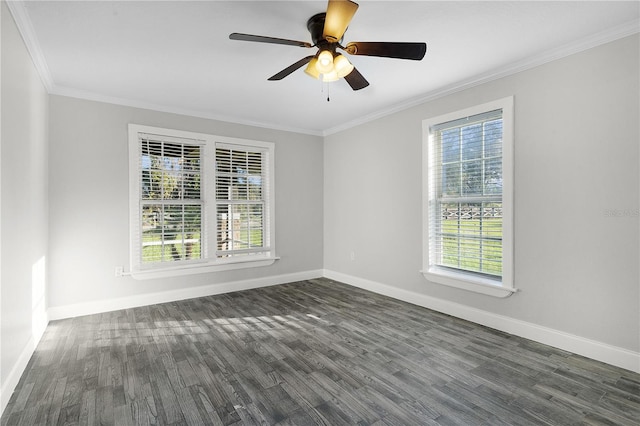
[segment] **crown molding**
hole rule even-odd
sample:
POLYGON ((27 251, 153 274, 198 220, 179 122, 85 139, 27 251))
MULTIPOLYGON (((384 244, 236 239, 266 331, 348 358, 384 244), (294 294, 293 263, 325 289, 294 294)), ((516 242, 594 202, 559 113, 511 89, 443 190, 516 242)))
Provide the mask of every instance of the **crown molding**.
POLYGON ((427 93, 390 107, 328 129, 323 131, 323 136, 328 136, 404 110, 440 98, 486 83, 537 67, 556 60, 635 34, 640 32, 640 19, 636 19, 590 36, 542 53, 524 60, 518 61, 482 74, 469 78, 427 93))
POLYGON ((51 74, 40 46, 26 8, 24 1, 5 1, 26 46, 27 50, 31 57, 35 67, 48 93, 51 93, 54 85, 51 74))
POLYGON ((59 86, 54 83, 26 9, 24 0, 6 2, 46 89, 49 94, 65 96, 114 104, 227 122, 274 130, 291 132, 325 137, 381 118, 436 99, 511 75, 593 48, 640 32, 640 19, 635 19, 617 26, 534 56, 452 84, 358 118, 330 128, 321 130, 283 126, 201 111, 178 108, 166 105, 160 105, 129 99, 105 96, 94 92, 59 86))
POLYGON ((324 136, 320 130, 275 125, 271 123, 267 123, 195 110, 184 109, 171 106, 156 104, 124 98, 112 97, 89 91, 56 85, 52 77, 28 13, 24 0, 6 1, 8 7, 46 90, 51 95, 58 95, 106 103, 132 107, 213 120, 222 121, 229 123, 282 131, 305 134, 316 136, 324 136))
POLYGON ((126 98, 112 97, 92 92, 63 86, 59 86, 54 84, 49 94, 105 103, 111 104, 174 114, 220 121, 228 123, 262 128, 272 130, 304 134, 315 136, 323 136, 322 131, 310 129, 276 125, 269 123, 249 120, 231 116, 227 116, 203 111, 151 103, 126 98))

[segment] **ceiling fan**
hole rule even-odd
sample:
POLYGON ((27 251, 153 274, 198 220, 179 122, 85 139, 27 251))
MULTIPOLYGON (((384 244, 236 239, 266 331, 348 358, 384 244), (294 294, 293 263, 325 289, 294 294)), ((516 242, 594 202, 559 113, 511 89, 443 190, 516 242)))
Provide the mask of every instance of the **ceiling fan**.
POLYGON ((313 43, 256 35, 237 33, 233 33, 228 36, 232 40, 236 40, 296 46, 307 48, 317 47, 319 51, 314 55, 307 56, 272 76, 268 80, 280 80, 307 64, 305 72, 312 77, 326 82, 335 81, 343 77, 353 90, 361 90, 370 84, 349 61, 346 57, 337 51, 338 48, 351 55, 362 55, 414 60, 421 60, 426 52, 426 42, 350 42, 345 46, 341 45, 345 33, 350 22, 358 8, 358 4, 349 0, 329 0, 326 12, 316 14, 307 21, 307 28, 310 32, 313 43))

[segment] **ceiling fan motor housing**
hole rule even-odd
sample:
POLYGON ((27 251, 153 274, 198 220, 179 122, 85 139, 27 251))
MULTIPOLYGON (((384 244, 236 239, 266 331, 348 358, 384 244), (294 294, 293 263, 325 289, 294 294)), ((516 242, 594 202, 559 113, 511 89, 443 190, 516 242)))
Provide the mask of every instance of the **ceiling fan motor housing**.
POLYGON ((323 36, 326 15, 325 11, 312 16, 307 22, 307 28, 310 32, 313 43, 315 45, 321 50, 329 50, 334 53, 339 40, 333 41, 326 40, 323 36))
POLYGON ((323 40, 323 33, 326 14, 327 13, 323 12, 315 15, 310 18, 307 22, 307 28, 311 35, 313 43, 317 45, 321 41, 323 40))

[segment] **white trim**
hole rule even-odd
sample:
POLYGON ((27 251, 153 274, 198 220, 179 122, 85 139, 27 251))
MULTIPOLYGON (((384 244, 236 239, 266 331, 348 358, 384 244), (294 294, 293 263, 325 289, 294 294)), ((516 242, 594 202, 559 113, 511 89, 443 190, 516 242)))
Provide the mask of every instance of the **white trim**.
POLYGON ((218 262, 217 264, 207 263, 202 263, 177 266, 148 269, 144 269, 122 274, 131 276, 135 279, 141 280, 162 278, 225 271, 258 267, 265 267, 271 265, 281 257, 274 257, 246 256, 238 260, 223 262, 218 262))
MULTIPOLYGON (((640 374, 640 353, 527 322, 481 310, 449 301, 421 294, 365 279, 325 269, 300 272, 203 286, 101 301, 83 303, 49 308, 48 313, 49 320, 55 320, 155 304, 263 287, 324 277, 380 294, 470 321, 482 325, 552 346, 635 372, 640 374)), ((1 401, 0 413, 4 410, 11 394, 15 388, 37 344, 30 339, 1 390, 2 395, 10 395, 1 401)))
POLYGON ((441 270, 441 268, 434 267, 429 270, 425 270, 421 271, 427 280, 438 284, 445 285, 465 290, 496 297, 502 298, 507 297, 516 292, 517 289, 510 287, 503 287, 499 281, 488 278, 466 274, 458 272, 441 270))
POLYGON ((43 336, 50 320, 47 312, 43 312, 42 315, 32 316, 32 332, 17 360, 0 389, 0 415, 3 413, 19 381, 27 366, 30 359, 43 336))
POLYGON ((514 281, 514 234, 513 230, 514 214, 513 204, 514 188, 514 96, 504 98, 426 119, 422 121, 422 190, 423 275, 429 281, 495 297, 507 297, 516 291, 514 281), (428 165, 435 163, 433 150, 434 138, 430 128, 437 125, 500 109, 503 124, 502 147, 502 167, 503 185, 501 197, 503 214, 502 229, 502 276, 492 279, 466 273, 460 270, 451 270, 437 266, 438 261, 432 258, 431 245, 430 224, 433 215, 431 204, 436 197, 431 179, 437 179, 428 165))
POLYGON ((226 282, 195 287, 185 288, 160 292, 140 294, 126 297, 67 305, 50 307, 48 313, 50 320, 55 320, 137 307, 207 296, 276 285, 318 278, 322 276, 322 270, 311 270, 307 271, 236 281, 226 282))
POLYGON ((550 62, 635 34, 640 32, 640 19, 636 19, 590 36, 525 59, 495 69, 454 83, 378 111, 322 131, 322 136, 328 136, 378 119, 461 91, 543 65, 550 62))
POLYGON ((24 1, 5 1, 8 7, 19 31, 24 41, 26 47, 31 57, 35 67, 48 93, 51 93, 55 86, 49 69, 34 29, 30 20, 24 1))
POLYGON ((275 231, 275 143, 271 142, 243 139, 174 129, 169 129, 131 123, 128 126, 129 184, 129 210, 130 270, 129 275, 136 279, 158 278, 268 266, 280 258, 276 256, 275 231), (218 259, 214 257, 216 228, 215 220, 206 220, 207 215, 203 213, 202 233, 209 238, 203 237, 202 260, 186 262, 171 262, 149 265, 142 264, 140 242, 141 238, 140 213, 141 208, 139 171, 140 163, 140 136, 144 135, 157 135, 163 138, 174 138, 188 141, 202 147, 202 188, 203 193, 201 197, 205 211, 207 207, 215 209, 216 191, 214 164, 216 148, 222 146, 235 149, 262 152, 266 155, 266 185, 263 189, 265 209, 265 245, 263 253, 250 256, 238 256, 231 259, 218 259))
MULTIPOLYGON (((32 315, 31 334, 29 338, 11 369, 4 382, 0 382, 0 416, 2 415, 19 381, 27 366, 30 359, 34 352, 36 347, 43 335, 49 321, 45 311, 36 316, 32 310, 32 315)), ((23 30, 20 25, 20 18, 16 16, 25 10, 22 5, 18 7, 15 2, 11 2, 7 1, 6 4, 21 34, 23 30)), ((30 49, 28 49, 36 68, 43 63, 46 68, 45 62, 38 63, 39 59, 43 61, 42 56, 38 57, 30 49)), ((50 86, 46 83, 49 83, 44 76, 40 74, 43 84, 48 89, 50 86)), ((0 326, 0 354, 3 355, 2 348, 2 329, 0 326)), ((2 29, 2 6, 0 3, 0 34, 2 29)), ((23 34, 23 39, 28 48, 29 48, 29 41, 23 34)), ((1 135, 0 130, 0 146, 2 146, 1 135)), ((0 277, 0 289, 2 285, 2 281, 0 277)), ((0 205, 2 198, 0 192, 0 205)), ((0 66, 2 61, 0 54, 0 66)), ((1 240, 1 228, 0 230, 0 242, 1 240)), ((30 29, 30 22, 28 21, 30 29)))
POLYGON ((267 129, 281 131, 319 136, 323 136, 323 131, 314 129, 307 129, 289 126, 283 126, 257 121, 250 120, 238 117, 234 117, 205 111, 182 108, 117 97, 108 96, 89 91, 62 86, 54 85, 49 94, 105 103, 136 108, 200 118, 267 129))
POLYGON ((471 307, 453 302, 398 288, 377 282, 325 269, 323 273, 324 277, 423 307, 463 319, 501 331, 541 343, 635 372, 640 374, 640 353, 543 326, 471 307))
POLYGON ((32 337, 31 337, 25 346, 2 386, 1 391, 2 400, 0 402, 0 413, 4 412, 5 409, 14 391, 18 384, 20 379, 26 368, 30 359, 34 352, 37 344, 32 337))
POLYGON ((6 1, 18 28, 33 59, 36 68, 49 94, 64 96, 138 108, 183 115, 263 128, 319 136, 328 136, 427 102, 488 82, 539 66, 552 61, 632 35, 640 32, 640 19, 635 19, 540 54, 449 85, 364 116, 327 129, 305 129, 259 122, 200 111, 196 111, 128 99, 107 96, 92 92, 57 85, 54 83, 40 47, 23 1, 6 1))
POLYGON ((49 318, 46 313, 41 318, 43 321, 38 330, 43 330, 35 336, 32 334, 24 347, 17 360, 7 377, 6 381, 2 385, 0 389, 0 416, 3 413, 28 364, 29 361, 41 339, 44 334, 44 331, 49 323, 49 318))
POLYGON ((202 111, 179 108, 173 106, 157 104, 130 99, 108 96, 94 92, 64 86, 56 85, 52 77, 25 5, 26 1, 6 1, 10 11, 32 59, 35 67, 48 93, 52 95, 57 95, 118 105, 201 118, 262 128, 319 136, 323 135, 323 131, 312 129, 306 129, 289 126, 282 126, 202 111))

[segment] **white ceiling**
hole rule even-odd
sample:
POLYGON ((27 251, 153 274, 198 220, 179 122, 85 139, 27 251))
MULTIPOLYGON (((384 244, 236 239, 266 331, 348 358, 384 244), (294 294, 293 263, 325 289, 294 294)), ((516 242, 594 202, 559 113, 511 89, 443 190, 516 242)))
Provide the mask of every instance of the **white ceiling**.
POLYGON ((228 40, 230 32, 242 32, 311 42, 306 23, 309 17, 326 9, 326 1, 60 1, 13 2, 10 7, 50 93, 60 94, 313 134, 327 134, 436 96, 546 62, 550 60, 638 32, 640 3, 636 1, 549 1, 470 1, 359 1, 360 6, 344 38, 344 44, 350 41, 425 41, 429 47, 422 62, 350 55, 351 61, 371 84, 361 91, 352 91, 345 81, 323 84, 309 77, 300 69, 281 81, 267 81, 268 77, 315 51, 298 47, 228 40))

